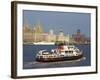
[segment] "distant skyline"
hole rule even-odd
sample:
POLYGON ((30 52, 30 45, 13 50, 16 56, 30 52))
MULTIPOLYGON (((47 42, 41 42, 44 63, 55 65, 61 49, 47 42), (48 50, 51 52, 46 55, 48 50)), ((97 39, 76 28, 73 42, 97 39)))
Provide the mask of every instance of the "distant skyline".
POLYGON ((44 32, 50 32, 48 31, 52 29, 53 30, 55 34, 57 34, 61 31, 63 31, 66 36, 68 34, 71 35, 77 31, 77 29, 80 29, 82 34, 83 34, 88 37, 90 37, 91 27, 90 28, 91 24, 90 20, 91 22, 91 17, 90 13, 82 13, 68 12, 64 12, 48 11, 41 11, 27 10, 23 10, 23 24, 27 23, 32 27, 30 28, 34 28, 35 24, 39 22, 40 22, 42 28, 44 32))

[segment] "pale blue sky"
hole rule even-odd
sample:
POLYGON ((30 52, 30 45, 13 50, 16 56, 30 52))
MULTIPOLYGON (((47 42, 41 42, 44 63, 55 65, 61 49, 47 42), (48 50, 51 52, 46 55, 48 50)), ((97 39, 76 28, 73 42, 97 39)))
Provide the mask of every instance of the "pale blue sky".
POLYGON ((23 13, 23 23, 29 22, 28 23, 32 26, 30 27, 34 27, 34 25, 38 22, 36 21, 40 21, 40 23, 42 27, 44 32, 47 32, 51 29, 53 29, 55 34, 58 34, 59 31, 63 31, 66 35, 67 34, 71 35, 76 32, 77 29, 80 29, 82 34, 87 35, 85 36, 90 37, 90 32, 91 26, 90 28, 91 24, 90 26, 91 22, 90 24, 91 17, 91 14, 89 13, 80 13, 68 12, 64 12, 48 11, 40 11, 28 10, 24 10, 23 13))

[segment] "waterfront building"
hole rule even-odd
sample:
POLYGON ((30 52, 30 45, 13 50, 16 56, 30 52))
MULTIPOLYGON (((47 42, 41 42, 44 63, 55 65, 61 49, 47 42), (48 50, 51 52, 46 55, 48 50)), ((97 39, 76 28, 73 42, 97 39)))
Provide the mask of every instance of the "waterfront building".
POLYGON ((65 36, 63 32, 64 31, 60 31, 59 35, 57 35, 57 41, 66 42, 70 43, 69 42, 70 40, 68 39, 70 39, 69 35, 67 35, 65 36))
POLYGON ((47 42, 55 42, 56 40, 56 36, 53 32, 53 30, 50 30, 47 37, 47 42))
POLYGON ((32 35, 33 39, 33 42, 41 42, 42 41, 42 37, 41 34, 43 33, 42 28, 39 22, 35 24, 33 30, 32 34, 33 32, 33 37, 32 35))
POLYGON ((23 41, 27 43, 28 42, 32 42, 33 40, 32 35, 33 37, 32 30, 30 28, 29 24, 25 24, 23 28, 23 41))
POLYGON ((65 41, 65 37, 63 32, 61 30, 58 36, 57 34, 57 41, 65 41))
POLYGON ((88 39, 84 34, 83 35, 79 29, 78 28, 77 32, 72 35, 72 37, 75 43, 89 43, 90 41, 89 37, 88 39))
POLYGON ((35 23, 33 30, 32 27, 27 24, 28 25, 24 25, 23 30, 23 41, 26 42, 30 43, 39 42, 57 42, 55 41, 69 42, 70 40, 68 39, 70 39, 69 35, 65 35, 62 31, 58 32, 60 33, 56 35, 55 33, 54 35, 54 31, 52 29, 48 32, 43 32, 42 26, 41 26, 39 22, 36 24, 35 23))

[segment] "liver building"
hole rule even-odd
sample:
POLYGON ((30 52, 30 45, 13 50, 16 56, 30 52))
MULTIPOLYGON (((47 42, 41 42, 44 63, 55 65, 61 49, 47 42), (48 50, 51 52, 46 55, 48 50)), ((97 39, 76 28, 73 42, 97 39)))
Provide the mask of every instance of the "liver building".
POLYGON ((44 32, 42 27, 40 23, 39 22, 37 23, 33 26, 33 28, 28 24, 24 24, 23 29, 23 39, 24 43, 28 43, 41 42, 49 42, 47 43, 51 42, 62 41, 68 42, 70 38, 69 37, 69 36, 64 34, 63 31, 61 31, 57 34, 54 34, 54 33, 53 29, 50 29, 49 32, 44 32))

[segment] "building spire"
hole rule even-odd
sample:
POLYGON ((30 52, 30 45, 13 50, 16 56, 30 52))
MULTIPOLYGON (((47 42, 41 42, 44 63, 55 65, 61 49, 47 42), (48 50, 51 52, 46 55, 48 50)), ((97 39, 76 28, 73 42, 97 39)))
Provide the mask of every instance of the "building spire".
POLYGON ((34 27, 34 32, 37 33, 42 33, 43 31, 42 32, 42 27, 40 23, 40 19, 39 21, 38 19, 34 27))
POLYGON ((23 26, 23 30, 26 32, 27 32, 31 31, 29 22, 27 22, 29 21, 25 19, 23 26))

